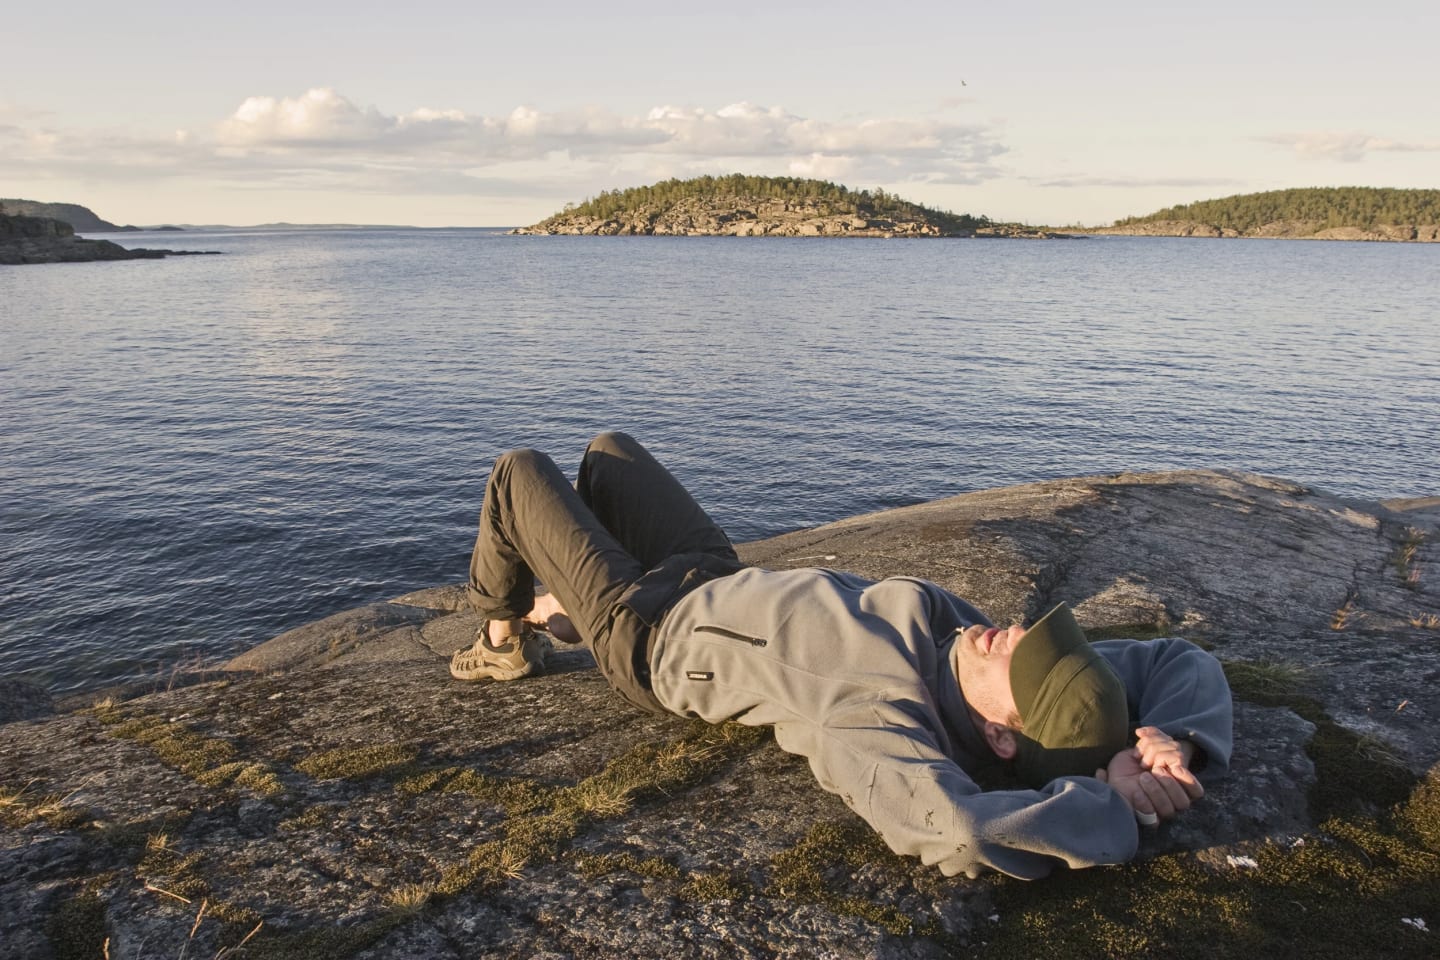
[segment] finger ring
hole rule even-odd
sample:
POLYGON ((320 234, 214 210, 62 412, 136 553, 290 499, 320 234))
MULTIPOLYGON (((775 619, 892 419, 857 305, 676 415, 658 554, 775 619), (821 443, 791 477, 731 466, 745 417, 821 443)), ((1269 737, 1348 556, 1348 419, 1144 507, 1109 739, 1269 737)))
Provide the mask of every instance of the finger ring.
POLYGON ((1136 811, 1135 816, 1138 822, 1143 826, 1156 826, 1159 822, 1159 816, 1155 813, 1148 813, 1136 811))

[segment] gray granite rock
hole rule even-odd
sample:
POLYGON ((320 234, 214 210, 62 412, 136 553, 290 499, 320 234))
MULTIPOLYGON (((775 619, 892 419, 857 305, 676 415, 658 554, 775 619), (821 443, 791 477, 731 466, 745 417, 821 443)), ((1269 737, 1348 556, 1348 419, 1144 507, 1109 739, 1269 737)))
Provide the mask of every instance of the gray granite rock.
POLYGON ((24 679, 0 677, 0 725, 18 720, 31 720, 47 716, 54 712, 54 701, 48 690, 41 685, 24 679))
POLYGON ((97 240, 76 236, 74 228, 69 223, 49 218, 0 214, 0 265, 12 265, 144 259, 159 259, 169 255, 195 255, 203 252, 122 247, 108 240, 97 240))
MULTIPOLYGON (((235 659, 229 677, 0 727, 0 956, 98 955, 106 938, 110 956, 214 956, 257 929, 240 956, 393 957, 934 957, 963 954, 1005 934, 1012 885, 994 878, 959 880, 887 853, 869 830, 764 733, 639 714, 610 693, 584 649, 558 648, 545 676, 503 685, 451 682, 444 661, 479 625, 454 584, 351 610, 281 636, 235 659)), ((1185 635, 1209 645, 1234 669, 1253 666, 1284 695, 1240 691, 1234 771, 1184 817, 1143 834, 1141 859, 1169 871, 1234 871, 1256 852, 1327 843, 1309 794, 1319 775, 1312 748, 1319 723, 1387 751, 1417 774, 1436 765, 1440 635, 1424 618, 1438 611, 1435 502, 1353 503, 1273 479, 1191 471, 1068 480, 990 491, 849 520, 742 547, 746 560, 769 566, 825 565, 876 575, 928 576, 1002 619, 1031 616, 1067 599, 1093 635, 1185 635)), ((1131 874, 1090 870, 1095 882, 1120 884, 1131 874)))

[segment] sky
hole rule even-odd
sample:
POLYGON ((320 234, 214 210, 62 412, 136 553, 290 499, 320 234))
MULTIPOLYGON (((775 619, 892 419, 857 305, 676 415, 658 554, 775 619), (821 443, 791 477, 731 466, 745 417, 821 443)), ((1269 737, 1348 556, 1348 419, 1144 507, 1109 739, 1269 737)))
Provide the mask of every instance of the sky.
POLYGON ((1179 203, 1278 188, 1345 185, 1440 188, 1440 3, 1426 2, 1068 3, 873 2, 620 0, 270 2, 70 1, 63 4, 16 2, 0 19, 0 196, 83 204, 121 224, 375 223, 426 226, 507 226, 531 223, 600 191, 704 174, 815 176, 857 189, 878 187, 941 209, 1033 224, 1098 225, 1179 203))

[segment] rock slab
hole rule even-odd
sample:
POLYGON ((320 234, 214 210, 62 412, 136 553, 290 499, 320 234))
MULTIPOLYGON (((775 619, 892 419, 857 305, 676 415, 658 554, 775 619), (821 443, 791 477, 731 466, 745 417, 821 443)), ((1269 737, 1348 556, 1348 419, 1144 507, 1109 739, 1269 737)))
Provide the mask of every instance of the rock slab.
MULTIPOLYGON (((1187 883, 1250 892, 1257 904, 1267 886, 1282 890, 1281 917, 1329 903, 1321 880, 1293 879, 1304 858, 1357 843, 1321 804, 1334 755, 1315 751, 1320 739, 1382 752, 1366 769, 1410 782, 1440 762, 1440 503, 1348 501, 1283 481, 1231 472, 1120 474, 1011 487, 856 518, 743 546, 748 562, 778 568, 822 564, 876 577, 906 573, 935 580, 1003 621, 1069 601, 1092 636, 1183 635, 1212 647, 1237 683, 1237 753, 1233 773, 1183 818, 1144 834, 1142 864, 1032 883, 954 879, 889 853, 837 798, 820 791, 802 760, 782 753, 763 732, 639 714, 611 695, 586 652, 553 651, 547 676, 507 684, 462 684, 448 678, 446 658, 471 639, 478 622, 455 585, 432 588, 336 615, 255 648, 203 683, 57 712, 33 691, 0 729, 0 956, 908 957, 1027 955, 1025 932, 1102 909, 1084 899, 1108 890, 1122 902, 1187 883)), ((1390 900, 1349 899, 1385 921, 1388 954, 1426 957, 1424 882, 1369 885, 1405 891, 1390 900)), ((1161 921, 1130 923, 1154 955, 1171 955, 1161 921)), ((1251 944, 1234 926, 1198 936, 1219 954, 1251 944)))
POLYGON ((11 265, 144 259, 159 259, 169 255, 196 255, 203 252, 122 247, 108 240, 94 240, 76 236, 73 226, 62 221, 40 217, 14 216, 0 213, 0 265, 11 265))

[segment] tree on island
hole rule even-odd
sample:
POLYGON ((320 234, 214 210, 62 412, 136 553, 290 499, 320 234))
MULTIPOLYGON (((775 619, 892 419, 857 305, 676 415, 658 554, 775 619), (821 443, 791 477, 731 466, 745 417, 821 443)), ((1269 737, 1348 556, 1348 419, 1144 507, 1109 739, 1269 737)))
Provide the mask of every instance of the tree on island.
POLYGON ((790 177, 772 177, 732 174, 718 177, 707 175, 686 180, 670 179, 646 186, 605 191, 576 205, 567 204, 565 210, 556 216, 613 219, 654 209, 671 207, 685 200, 733 199, 739 201, 809 202, 814 204, 821 215, 850 215, 871 219, 897 219, 920 220, 936 224, 948 232, 970 231, 992 225, 988 218, 942 211, 907 201, 881 188, 855 191, 829 181, 790 177))
POLYGON ((1378 225, 1412 225, 1440 223, 1440 190, 1351 187, 1332 188, 1299 188, 1240 195, 1170 207, 1148 215, 1117 220, 1114 226, 1125 227, 1160 221, 1191 221, 1243 233, 1280 221, 1301 221, 1315 223, 1317 230, 1350 227, 1366 228, 1378 225))

